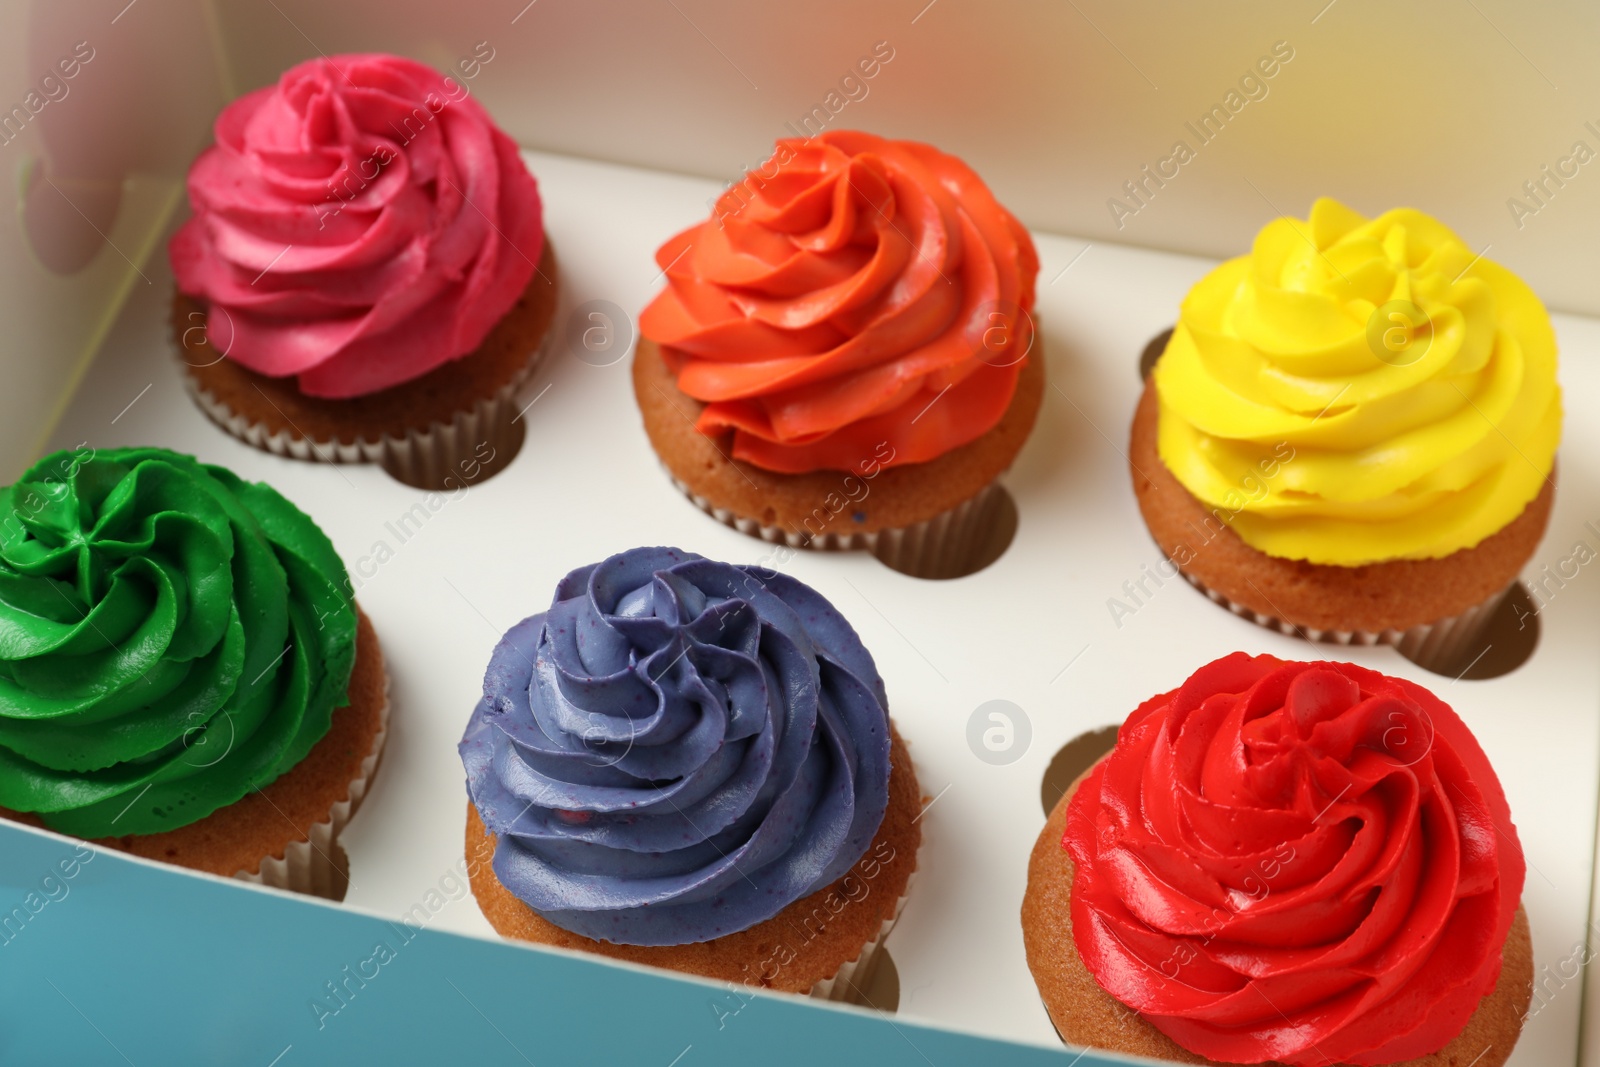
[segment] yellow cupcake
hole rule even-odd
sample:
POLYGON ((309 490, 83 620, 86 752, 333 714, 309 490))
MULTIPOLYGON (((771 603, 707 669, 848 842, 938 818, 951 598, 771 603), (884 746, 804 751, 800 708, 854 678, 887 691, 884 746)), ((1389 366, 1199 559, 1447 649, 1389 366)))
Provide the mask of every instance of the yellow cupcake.
POLYGON ((1306 220, 1279 218, 1260 230, 1250 254, 1223 263, 1192 288, 1147 390, 1146 442, 1136 418, 1133 459, 1142 508, 1159 542, 1190 578, 1229 604, 1301 629, 1329 630, 1397 641, 1400 632, 1468 610, 1509 585, 1537 544, 1547 516, 1562 415, 1553 329, 1542 301, 1513 273, 1475 253, 1447 226, 1412 208, 1393 209, 1371 220, 1330 199, 1320 199, 1306 220))
POLYGON ((1413 209, 1394 209, 1370 221, 1331 199, 1316 201, 1309 222, 1279 218, 1260 231, 1251 254, 1225 263, 1195 286, 1183 303, 1179 324, 1153 375, 1160 401, 1159 454, 1188 492, 1207 504, 1223 505, 1261 461, 1286 441, 1295 455, 1233 519, 1232 528, 1248 544, 1270 555, 1344 567, 1392 559, 1440 558, 1474 546, 1515 519, 1538 494, 1552 467, 1562 421, 1554 335, 1542 301, 1510 271, 1474 254, 1447 226, 1413 209))

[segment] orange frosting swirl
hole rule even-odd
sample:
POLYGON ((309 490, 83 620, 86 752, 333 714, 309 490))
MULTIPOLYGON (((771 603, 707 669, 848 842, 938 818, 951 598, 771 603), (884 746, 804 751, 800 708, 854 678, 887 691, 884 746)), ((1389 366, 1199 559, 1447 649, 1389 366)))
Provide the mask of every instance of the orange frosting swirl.
POLYGON ((891 465, 928 461, 979 437, 998 423, 1008 407, 1033 340, 1032 306, 1039 259, 1029 235, 966 164, 925 144, 852 131, 829 131, 810 139, 779 140, 773 158, 719 197, 712 218, 670 238, 656 253, 669 285, 641 314, 641 334, 659 344, 682 392, 706 403, 696 427, 710 436, 732 433, 732 457, 782 474, 855 467, 886 442, 894 449, 891 465))

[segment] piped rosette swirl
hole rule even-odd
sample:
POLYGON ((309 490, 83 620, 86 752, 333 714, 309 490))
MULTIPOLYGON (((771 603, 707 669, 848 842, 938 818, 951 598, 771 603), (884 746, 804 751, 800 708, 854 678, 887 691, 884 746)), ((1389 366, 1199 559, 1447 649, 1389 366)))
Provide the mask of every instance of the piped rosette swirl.
POLYGON ((272 379, 293 376, 307 396, 339 399, 364 396, 414 379, 474 351, 527 288, 543 249, 542 206, 537 187, 511 142, 461 83, 417 62, 390 54, 357 54, 315 58, 286 71, 275 84, 244 95, 224 109, 215 125, 215 143, 199 156, 187 176, 192 216, 174 236, 168 249, 179 291, 204 301, 209 313, 204 327, 212 350, 272 379))
POLYGON ((733 458, 779 473, 851 469, 886 441, 897 465, 928 461, 980 437, 1000 422, 1011 402, 1032 341, 1036 251, 1027 233, 964 162, 924 144, 851 131, 827 131, 814 138, 779 140, 773 158, 719 197, 712 218, 669 239, 656 254, 669 285, 640 315, 641 334, 659 344, 681 392, 705 403, 696 426, 709 436, 731 434, 733 458))
POLYGON ((635 945, 679 945, 705 941, 751 927, 842 876, 862 857, 883 819, 888 801, 890 729, 882 680, 856 633, 822 596, 796 580, 758 567, 732 566, 668 548, 641 548, 574 571, 559 583, 550 609, 513 626, 493 652, 479 701, 460 745, 470 796, 487 829, 498 837, 492 866, 500 882, 550 923, 592 939, 635 945))
POLYGON ((1441 559, 1479 544, 1517 519, 1549 483, 1562 423, 1555 334, 1545 307, 1534 292, 1510 271, 1477 253, 1441 222, 1412 209, 1395 209, 1369 220, 1329 198, 1317 200, 1307 220, 1278 218, 1259 231, 1250 254, 1223 263, 1185 296, 1179 322, 1152 376, 1160 399, 1159 456, 1192 497, 1226 514, 1229 526, 1247 545, 1270 556, 1349 568, 1390 560, 1441 559))
POLYGON ((1063 844, 1072 858, 1071 919, 1076 948, 1103 989, 1186 1049, 1221 1063, 1389 1064, 1436 1052, 1454 1038, 1496 983, 1524 881, 1525 863, 1503 791, 1482 749, 1453 710, 1422 687, 1349 664, 1288 662, 1238 653, 1201 668, 1178 689, 1147 701, 1122 725, 1114 751, 1085 778, 1070 801, 1063 844))
POLYGON ((47 456, 0 493, 0 787, 0 807, 37 815, 52 829, 84 837, 154 834, 188 825, 268 785, 297 765, 329 731, 334 709, 345 706, 356 653, 357 614, 346 572, 330 541, 311 520, 271 488, 163 449, 92 450, 47 456))

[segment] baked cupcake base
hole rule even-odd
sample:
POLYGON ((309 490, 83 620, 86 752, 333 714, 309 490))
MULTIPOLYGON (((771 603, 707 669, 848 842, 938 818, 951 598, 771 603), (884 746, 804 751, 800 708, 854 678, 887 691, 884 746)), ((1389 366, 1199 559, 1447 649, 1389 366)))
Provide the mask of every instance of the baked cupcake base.
POLYGON ((504 466, 520 447, 523 431, 515 398, 550 349, 559 295, 558 268, 549 239, 528 288, 473 353, 440 366, 421 377, 374 394, 342 400, 313 397, 300 393, 294 377, 271 379, 224 357, 224 351, 206 341, 206 307, 182 293, 175 293, 169 321, 181 357, 185 384, 199 407, 225 431, 262 450, 300 460, 348 463, 377 462, 398 480, 425 489, 456 489, 504 466))
MULTIPOLYGON (((301 761, 270 784, 193 823, 160 833, 92 839, 91 844, 174 865, 274 887, 337 899, 345 877, 333 843, 363 800, 380 758, 387 731, 389 686, 381 649, 369 619, 358 609, 357 650, 349 686, 349 703, 333 712, 330 728, 301 761)), ((0 816, 45 829, 38 815, 0 809, 0 816)))
MULTIPOLYGON (((1077 779, 1058 802, 1032 850, 1021 917, 1027 960, 1057 1034, 1068 1044, 1196 1065, 1216 1063, 1186 1050, 1105 991, 1094 978, 1078 954, 1071 923, 1071 889, 1075 870, 1063 843, 1068 803, 1083 779, 1077 779)), ((1503 1067, 1517 1041, 1532 995, 1533 957, 1527 917, 1520 905, 1502 953, 1502 971, 1493 992, 1482 1000, 1463 1031, 1440 1051, 1395 1065, 1407 1067, 1503 1067)))
POLYGON ((876 468, 872 456, 863 456, 864 468, 854 471, 823 470, 797 474, 777 473, 728 457, 728 440, 708 437, 694 427, 705 404, 680 391, 656 344, 641 337, 633 362, 633 387, 649 440, 675 485, 705 512, 748 535, 796 548, 869 551, 894 569, 921 577, 945 577, 962 572, 964 562, 982 551, 1002 500, 995 480, 1009 468, 1031 431, 1042 403, 1045 375, 1043 355, 1037 343, 1019 375, 1015 395, 1001 422, 980 438, 925 463, 876 468))
POLYGON ((539 916, 498 880, 491 865, 497 838, 485 828, 475 806, 468 800, 465 850, 471 887, 484 915, 501 936, 654 966, 751 987, 814 995, 824 999, 851 1000, 851 979, 865 968, 900 914, 916 864, 920 838, 921 794, 906 746, 893 728, 888 808, 872 846, 849 874, 749 929, 705 942, 674 946, 634 946, 595 940, 565 930, 539 916), (876 873, 869 876, 861 868, 869 862, 877 863, 876 873))
POLYGON ((1153 383, 1147 382, 1132 423, 1129 458, 1136 498, 1152 537, 1190 582, 1238 614, 1282 630, 1342 644, 1393 644, 1423 666, 1446 662, 1474 639, 1535 551, 1547 527, 1553 500, 1553 472, 1541 491, 1516 520, 1476 546, 1440 559, 1394 560, 1357 567, 1330 566, 1270 556, 1248 545, 1183 486, 1159 458, 1157 439, 1159 403, 1153 383))

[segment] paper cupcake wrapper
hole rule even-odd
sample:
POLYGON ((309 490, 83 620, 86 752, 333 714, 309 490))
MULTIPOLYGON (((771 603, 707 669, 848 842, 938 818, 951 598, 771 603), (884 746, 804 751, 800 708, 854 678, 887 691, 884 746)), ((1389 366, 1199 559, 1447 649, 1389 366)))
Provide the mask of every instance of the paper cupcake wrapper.
POLYGON ((997 483, 991 483, 971 498, 931 518, 912 525, 872 532, 849 532, 825 531, 819 535, 761 523, 712 503, 668 470, 673 485, 706 514, 742 533, 771 543, 817 551, 866 551, 893 569, 915 577, 939 578, 961 573, 967 561, 984 548, 985 538, 999 515, 1005 497, 997 483))
POLYGON ((350 783, 346 798, 333 805, 327 819, 311 826, 307 839, 291 842, 282 856, 263 858, 258 872, 238 871, 233 877, 243 881, 335 900, 339 900, 338 887, 346 880, 339 870, 336 859, 335 842, 359 807, 378 764, 386 738, 390 710, 388 673, 385 669, 382 702, 379 714, 379 729, 369 752, 361 763, 359 776, 350 783))
POLYGON ((877 1007, 864 1000, 864 992, 870 984, 885 942, 897 923, 919 873, 915 868, 908 879, 904 890, 896 902, 891 916, 885 920, 875 938, 864 945, 856 959, 845 962, 833 976, 815 983, 808 995, 814 999, 855 1004, 867 1007, 877 1007))
POLYGON ((1390 645, 1412 662, 1436 673, 1450 674, 1449 666, 1469 654, 1505 598, 1515 586, 1514 582, 1482 603, 1455 615, 1403 630, 1391 629, 1380 631, 1321 629, 1296 625, 1285 620, 1261 613, 1225 597, 1180 568, 1180 572, 1187 581, 1209 598, 1237 615, 1288 636, 1302 636, 1315 642, 1346 646, 1390 645))
POLYGON ((498 455, 517 446, 518 397, 553 346, 554 330, 550 330, 512 381, 487 398, 480 399, 469 410, 456 413, 449 421, 440 421, 396 435, 360 438, 353 442, 313 439, 287 429, 274 431, 236 411, 202 387, 190 373, 181 375, 188 391, 202 411, 223 430, 252 446, 273 454, 304 461, 350 464, 377 463, 400 482, 416 487, 434 489, 449 488, 446 479, 453 474, 459 479, 467 464, 478 463, 477 449, 487 442, 498 455))
MULTIPOLYGON (((877 1008, 865 1000, 864 992, 870 985, 884 944, 898 922, 918 877, 920 866, 920 854, 924 839, 919 838, 917 854, 913 858, 913 868, 890 914, 881 925, 875 937, 864 945, 855 959, 845 962, 832 977, 816 981, 808 995, 815 999, 877 1008)), ((908 756, 914 775, 916 772, 916 761, 910 758, 907 744, 908 756)), ((919 784, 922 780, 919 774, 917 780, 919 784)))

